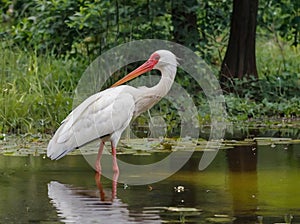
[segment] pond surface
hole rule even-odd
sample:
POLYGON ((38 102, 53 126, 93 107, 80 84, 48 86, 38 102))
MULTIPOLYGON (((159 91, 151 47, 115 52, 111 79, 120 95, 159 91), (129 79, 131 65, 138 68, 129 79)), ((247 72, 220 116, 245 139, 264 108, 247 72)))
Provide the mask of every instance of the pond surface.
MULTIPOLYGON (((300 223, 300 144, 265 145, 237 146, 231 149, 220 150, 211 165, 203 171, 198 170, 199 161, 203 153, 195 152, 186 165, 178 172, 165 180, 145 186, 128 186, 122 183, 115 184, 111 180, 104 177, 95 176, 95 172, 81 155, 68 156, 58 161, 51 161, 40 156, 0 156, 0 223, 163 223, 286 223, 300 223)), ((162 152, 141 156, 135 155, 118 155, 118 158, 133 162, 142 158, 149 158, 158 159, 164 156, 162 152)))

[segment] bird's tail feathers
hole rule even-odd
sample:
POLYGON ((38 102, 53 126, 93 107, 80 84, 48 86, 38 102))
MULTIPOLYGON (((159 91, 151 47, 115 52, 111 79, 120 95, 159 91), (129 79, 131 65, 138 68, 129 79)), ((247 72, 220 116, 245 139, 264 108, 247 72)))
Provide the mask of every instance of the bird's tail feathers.
POLYGON ((66 147, 66 145, 64 144, 59 144, 54 142, 54 139, 52 139, 49 143, 47 150, 47 157, 48 157, 52 160, 57 160, 63 157, 68 153, 72 151, 77 148, 75 146, 71 147, 66 147))

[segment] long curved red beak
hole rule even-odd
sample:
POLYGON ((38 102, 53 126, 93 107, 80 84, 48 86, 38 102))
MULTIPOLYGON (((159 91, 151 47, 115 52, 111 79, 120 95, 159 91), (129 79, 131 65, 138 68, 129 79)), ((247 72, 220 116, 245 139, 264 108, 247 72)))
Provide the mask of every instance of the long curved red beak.
POLYGON ((153 69, 153 67, 157 64, 158 60, 154 60, 151 58, 148 60, 143 64, 133 71, 131 72, 127 75, 112 85, 111 87, 115 87, 120 85, 137 77, 153 69))

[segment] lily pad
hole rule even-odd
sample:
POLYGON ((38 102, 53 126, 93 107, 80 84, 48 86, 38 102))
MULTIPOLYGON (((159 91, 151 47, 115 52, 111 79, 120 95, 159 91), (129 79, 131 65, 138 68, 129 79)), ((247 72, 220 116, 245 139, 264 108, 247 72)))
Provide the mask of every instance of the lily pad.
POLYGON ((7 151, 9 152, 4 152, 3 155, 8 156, 14 156, 15 153, 11 151, 7 151))
POLYGON ((210 217, 205 220, 211 223, 232 223, 232 220, 233 222, 236 218, 235 217, 231 217, 227 215, 220 215, 218 214, 214 215, 214 217, 210 217))

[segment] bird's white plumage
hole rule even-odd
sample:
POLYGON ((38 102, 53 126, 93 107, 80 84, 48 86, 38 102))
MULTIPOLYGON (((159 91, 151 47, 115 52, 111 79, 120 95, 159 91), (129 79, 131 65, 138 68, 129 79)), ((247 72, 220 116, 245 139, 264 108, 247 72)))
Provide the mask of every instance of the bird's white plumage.
POLYGON ((121 86, 119 87, 111 88, 93 95, 88 98, 81 104, 71 112, 63 122, 49 143, 47 150, 47 154, 50 158, 55 159, 61 158, 63 156, 67 153, 87 143, 103 136, 110 135, 111 139, 117 143, 123 130, 127 127, 133 115, 134 109, 134 99, 132 95, 128 93, 128 86, 121 86))
POLYGON ((171 87, 176 74, 177 64, 176 56, 169 51, 164 50, 160 50, 153 53, 160 56, 158 61, 153 68, 161 71, 162 77, 159 83, 153 87, 149 88, 145 87, 135 88, 130 86, 124 85, 108 89, 90 96, 70 113, 62 123, 49 143, 47 150, 47 156, 53 159, 59 159, 69 152, 90 142, 98 138, 105 140, 109 139, 115 148, 122 133, 129 124, 132 118, 149 109, 163 97, 167 94, 171 87))

